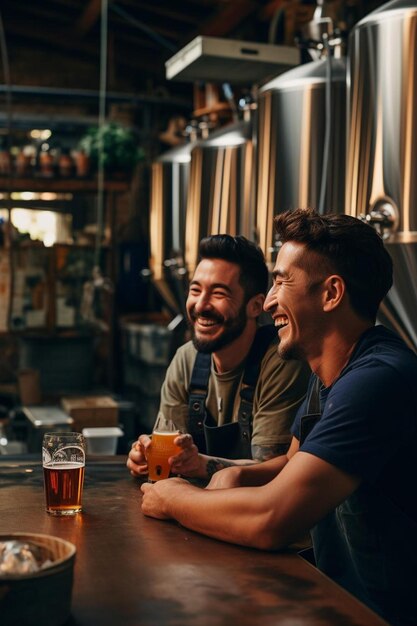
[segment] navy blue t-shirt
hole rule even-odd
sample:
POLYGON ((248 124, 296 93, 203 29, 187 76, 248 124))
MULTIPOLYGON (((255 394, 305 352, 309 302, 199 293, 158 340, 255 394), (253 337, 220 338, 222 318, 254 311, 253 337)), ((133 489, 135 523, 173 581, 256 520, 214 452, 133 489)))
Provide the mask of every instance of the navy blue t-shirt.
MULTIPOLYGON (((365 332, 358 342, 348 364, 331 386, 320 390, 321 417, 300 446, 301 451, 310 453, 353 475, 359 476, 362 480, 360 487, 345 501, 316 526, 312 532, 313 544, 318 567, 379 613, 393 625, 417 624, 417 386, 417 357, 398 336, 380 325, 365 332)), ((300 407, 292 429, 293 435, 300 440, 300 418, 307 413, 308 400, 300 407)), ((312 376, 308 398, 317 377, 312 376)))

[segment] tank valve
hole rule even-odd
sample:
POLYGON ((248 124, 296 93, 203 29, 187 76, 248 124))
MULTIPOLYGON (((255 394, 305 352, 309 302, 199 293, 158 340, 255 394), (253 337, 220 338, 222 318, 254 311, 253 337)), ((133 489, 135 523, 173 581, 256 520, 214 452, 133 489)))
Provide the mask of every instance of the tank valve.
POLYGON ((148 282, 151 280, 153 272, 148 268, 142 268, 139 273, 139 274, 141 278, 144 282, 148 282))
POLYGON ((178 278, 182 280, 187 276, 187 271, 184 265, 184 262, 180 256, 176 256, 178 257, 173 257, 164 261, 164 265, 169 271, 173 277, 178 278))
POLYGON ((373 226, 384 240, 388 239, 393 232, 398 228, 398 211, 394 205, 387 200, 383 200, 376 203, 371 211, 365 215, 361 214, 359 218, 373 226))

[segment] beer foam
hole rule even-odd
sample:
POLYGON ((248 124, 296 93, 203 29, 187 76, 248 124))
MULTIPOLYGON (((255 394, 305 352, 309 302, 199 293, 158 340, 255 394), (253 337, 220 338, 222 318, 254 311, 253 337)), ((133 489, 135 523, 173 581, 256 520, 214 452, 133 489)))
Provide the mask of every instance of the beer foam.
POLYGON ((172 435, 178 436, 180 435, 180 431, 173 431, 171 432, 154 430, 152 434, 156 434, 160 436, 168 436, 172 437, 172 435))
POLYGON ((70 462, 51 462, 53 463, 45 464, 43 466, 44 468, 58 470, 65 470, 78 469, 84 467, 84 463, 70 462))

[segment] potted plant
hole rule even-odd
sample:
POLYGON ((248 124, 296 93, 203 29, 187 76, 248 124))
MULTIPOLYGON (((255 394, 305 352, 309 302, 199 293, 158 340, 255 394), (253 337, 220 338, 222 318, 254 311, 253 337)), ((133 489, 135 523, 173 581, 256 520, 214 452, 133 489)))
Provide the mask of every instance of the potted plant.
POLYGON ((144 158, 144 150, 139 146, 134 131, 116 123, 112 122, 104 124, 102 127, 93 127, 88 130, 86 134, 79 142, 79 149, 90 158, 92 166, 97 168, 99 159, 100 143, 102 147, 102 152, 103 166, 106 172, 112 175, 123 174, 131 174, 132 170, 137 163, 144 158))

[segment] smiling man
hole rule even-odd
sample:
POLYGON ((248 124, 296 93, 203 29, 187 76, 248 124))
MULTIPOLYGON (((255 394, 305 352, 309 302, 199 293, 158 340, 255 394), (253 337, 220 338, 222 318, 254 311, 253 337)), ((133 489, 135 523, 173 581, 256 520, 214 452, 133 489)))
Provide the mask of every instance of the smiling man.
MULTIPOLYGON (((310 370, 306 364, 295 361, 283 361, 277 352, 277 337, 273 325, 258 326, 258 319, 263 307, 268 280, 268 273, 262 251, 254 244, 243 237, 232 237, 228 235, 213 235, 202 240, 200 244, 200 260, 190 284, 186 305, 192 340, 179 349, 168 369, 162 389, 159 415, 172 420, 181 431, 187 434, 178 438, 177 442, 182 448, 182 453, 171 459, 172 472, 185 476, 206 479, 225 466, 251 463, 271 458, 286 452, 290 441, 290 429, 297 410, 305 396, 310 370)), ((147 473, 145 453, 151 439, 143 434, 132 447, 126 465, 133 475, 139 476, 147 473)))
POLYGON ((378 306, 392 285, 392 263, 380 237, 369 225, 347 215, 319 215, 311 210, 297 210, 276 216, 276 231, 282 243, 274 271, 274 282, 265 302, 265 309, 271 313, 279 336, 278 352, 285 359, 304 358, 313 371, 306 400, 300 408, 292 428, 293 438, 287 454, 257 465, 226 468, 214 475, 206 490, 199 489, 179 478, 143 485, 142 511, 147 515, 163 519, 174 518, 187 527, 218 539, 261 549, 281 549, 310 528, 317 564, 319 568, 395 626, 411 626, 417 624, 417 569, 414 564, 417 551, 417 464, 414 457, 417 444, 417 357, 398 336, 375 323, 378 306))

